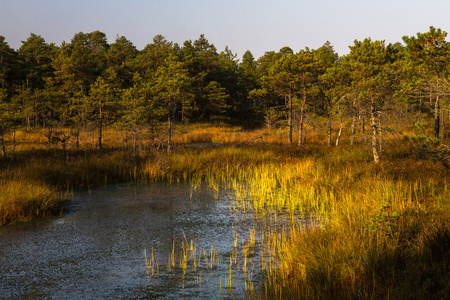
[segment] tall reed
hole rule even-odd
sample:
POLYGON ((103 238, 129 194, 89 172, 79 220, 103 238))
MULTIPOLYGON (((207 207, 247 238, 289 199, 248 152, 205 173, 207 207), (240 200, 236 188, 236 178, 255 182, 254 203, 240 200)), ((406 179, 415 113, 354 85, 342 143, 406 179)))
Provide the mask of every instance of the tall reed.
MULTIPOLYGON (((259 131, 248 133, 239 128, 218 127, 218 133, 212 134, 200 126, 196 134, 180 133, 179 145, 189 142, 234 143, 228 146, 203 145, 187 148, 178 145, 170 155, 160 151, 145 151, 136 156, 118 150, 94 151, 71 151, 69 156, 61 151, 47 151, 21 152, 13 163, 0 162, 2 195, 16 195, 3 197, 0 202, 3 211, 11 199, 29 199, 25 191, 30 190, 45 204, 59 191, 72 187, 80 187, 120 181, 192 180, 193 186, 201 180, 208 180, 214 189, 220 189, 223 183, 235 190, 234 209, 253 210, 257 216, 263 217, 267 214, 289 214, 295 225, 297 216, 314 214, 321 225, 293 226, 283 234, 278 231, 269 231, 261 238, 270 250, 261 254, 261 266, 267 270, 267 281, 252 295, 258 298, 332 299, 337 298, 367 299, 372 298, 421 299, 426 298, 445 299, 450 297, 448 265, 450 261, 450 217, 449 171, 437 163, 417 160, 409 154, 408 146, 398 142, 396 146, 383 154, 384 162, 377 165, 371 163, 370 152, 362 145, 333 147, 306 145, 299 149, 280 145, 284 135, 259 131), (276 263, 265 258, 272 255, 277 257, 276 263), (273 146, 265 146, 272 137, 273 146)), ((10 214, 2 212, 2 220, 11 220, 10 214)), ((194 256, 199 259, 201 250, 194 256)))
MULTIPOLYGON (((268 163, 247 171, 241 179, 248 189, 250 201, 257 212, 271 209, 281 213, 309 212, 320 215, 321 225, 291 231, 287 240, 285 235, 276 234, 272 237, 279 240, 275 248, 278 259, 278 268, 270 271, 266 287, 261 287, 259 297, 271 299, 328 299, 409 298, 448 298, 450 291, 448 285, 450 274, 446 268, 450 258, 450 194, 448 190, 449 173, 437 164, 417 162, 405 159, 376 166, 368 165, 364 159, 355 159, 352 164, 343 164, 341 155, 330 154, 326 159, 310 157, 293 157, 289 163, 268 163)), ((240 195, 242 190, 236 189, 240 195)))

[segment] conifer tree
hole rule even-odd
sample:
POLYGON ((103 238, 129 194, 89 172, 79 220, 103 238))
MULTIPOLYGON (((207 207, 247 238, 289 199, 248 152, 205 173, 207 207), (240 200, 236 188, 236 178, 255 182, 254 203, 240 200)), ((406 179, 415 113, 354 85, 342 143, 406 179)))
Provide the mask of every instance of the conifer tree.
POLYGON ((355 41, 353 46, 350 47, 350 53, 342 58, 341 65, 343 72, 346 72, 350 80, 350 85, 346 92, 345 96, 349 96, 356 101, 358 106, 363 108, 369 115, 371 131, 372 151, 375 164, 380 161, 380 154, 381 150, 380 143, 380 124, 379 120, 380 114, 383 109, 385 101, 393 95, 392 86, 389 74, 389 56, 384 41, 372 41, 369 37, 363 41, 355 41))
POLYGON ((189 93, 190 80, 187 69, 184 66, 182 62, 180 62, 176 56, 172 55, 163 62, 155 71, 151 85, 152 93, 155 103, 155 107, 161 111, 163 116, 167 117, 167 151, 170 152, 172 145, 172 131, 175 114, 182 105, 186 105, 186 99, 192 99, 189 93))
POLYGON ((406 47, 406 54, 409 61, 408 65, 412 73, 413 82, 408 83, 406 91, 410 96, 422 99, 433 99, 434 113, 434 138, 440 139, 440 106, 442 98, 450 95, 450 82, 448 79, 450 72, 448 66, 450 62, 450 44, 445 41, 447 34, 446 32, 431 26, 429 31, 425 33, 417 33, 417 36, 408 37, 408 36, 403 37, 406 47))

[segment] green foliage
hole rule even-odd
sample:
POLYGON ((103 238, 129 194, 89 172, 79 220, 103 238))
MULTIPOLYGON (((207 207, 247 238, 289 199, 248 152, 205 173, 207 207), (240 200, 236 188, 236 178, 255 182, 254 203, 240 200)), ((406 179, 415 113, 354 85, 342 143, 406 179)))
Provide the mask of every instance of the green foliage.
POLYGON ((392 205, 388 204, 383 204, 380 209, 378 213, 373 217, 371 219, 371 223, 369 229, 372 232, 379 234, 392 236, 398 229, 398 221, 400 217, 399 213, 395 211, 391 212, 392 205))
POLYGON ((0 88, 5 89, 9 87, 12 83, 12 74, 16 64, 16 60, 15 53, 9 46, 7 42, 5 42, 5 37, 0 35, 0 88))
POLYGON ((270 129, 272 129, 281 118, 282 114, 282 113, 274 109, 269 109, 265 111, 264 117, 266 126, 270 129))
POLYGON ((130 88, 123 90, 122 96, 119 102, 120 108, 120 118, 117 125, 128 129, 134 132, 155 117, 154 112, 154 102, 151 101, 146 84, 141 76, 137 73, 133 78, 133 84, 130 88))
POLYGON ((449 46, 445 39, 447 37, 447 33, 438 28, 437 29, 430 25, 429 31, 425 33, 417 33, 417 37, 411 36, 413 37, 404 36, 403 39, 406 45, 407 55, 413 63, 422 67, 436 74, 439 74, 445 71, 446 67, 444 63, 449 53, 449 46))
POLYGON ((115 43, 111 44, 106 55, 108 68, 105 71, 107 80, 113 83, 116 87, 121 88, 125 88, 129 87, 132 83, 134 70, 132 63, 138 53, 136 48, 131 41, 127 40, 124 36, 120 37, 117 37, 115 43))
POLYGON ((0 134, 4 134, 9 131, 14 129, 15 125, 17 125, 20 116, 17 112, 19 108, 13 103, 9 102, 7 98, 7 94, 5 89, 0 89, 0 134))
POLYGON ((155 71, 151 85, 151 91, 157 106, 163 108, 166 116, 172 116, 175 112, 177 107, 182 105, 189 105, 189 79, 188 72, 183 63, 178 60, 175 56, 169 56, 155 71))
POLYGON ((351 82, 351 90, 349 91, 354 99, 363 107, 368 107, 372 106, 377 111, 383 107, 385 99, 389 97, 390 89, 390 82, 387 73, 389 67, 388 58, 384 41, 371 41, 371 39, 365 39, 363 42, 355 41, 354 46, 350 47, 351 50, 349 54, 343 58, 341 63, 344 68, 348 68, 351 82))
MULTIPOLYGON (((202 33, 195 41, 185 41, 182 46, 169 41, 163 35, 157 35, 141 52, 124 36, 118 37, 109 45, 105 34, 99 31, 75 34, 69 43, 62 43, 59 47, 46 43, 42 37, 32 33, 16 52, 8 46, 4 37, 0 37, 0 84, 4 94, 2 101, 20 108, 20 122, 28 127, 69 126, 77 133, 95 119, 92 107, 93 95, 98 93, 98 81, 101 77, 115 101, 123 104, 110 107, 106 123, 121 126, 129 106, 125 105, 123 94, 127 91, 127 98, 145 98, 147 108, 133 114, 145 114, 140 119, 151 119, 162 124, 167 120, 167 108, 171 111, 172 121, 201 121, 219 118, 256 124, 263 124, 267 109, 278 110, 280 114, 287 111, 289 128, 299 131, 299 141, 304 123, 319 124, 316 119, 326 117, 332 123, 337 115, 345 126, 351 118, 369 119, 371 111, 377 119, 377 114, 391 111, 410 116, 418 112, 429 113, 434 110, 436 120, 445 103, 448 93, 448 44, 445 40, 447 32, 431 27, 429 32, 404 38, 405 46, 398 44, 385 46, 384 41, 356 40, 349 54, 339 58, 329 41, 317 49, 306 48, 296 53, 290 47, 284 47, 277 52, 271 51, 256 60, 250 51, 244 52, 241 63, 227 46, 221 53, 202 33), (168 73, 183 73, 183 79, 168 79, 168 73), (137 73, 143 79, 138 88, 133 79, 137 73), (434 107, 429 106, 429 97, 433 97, 434 107)), ((362 137, 364 135, 351 132, 352 136, 362 137)), ((435 132, 440 123, 435 120, 435 132)))
POLYGON ((411 100, 409 101, 417 106, 417 102, 430 100, 431 110, 434 110, 434 136, 439 139, 440 131, 440 112, 441 98, 449 96, 449 82, 448 78, 449 72, 448 65, 450 57, 450 44, 444 40, 447 36, 446 32, 431 26, 428 33, 417 33, 417 36, 407 37, 402 37, 406 45, 405 52, 406 59, 405 67, 406 79, 403 84, 403 91, 411 100))
MULTIPOLYGON (((419 159, 429 160, 433 162, 439 162, 448 169, 450 169, 450 146, 446 145, 440 143, 439 139, 426 136, 420 134, 415 136, 405 136, 405 139, 410 142, 410 149, 411 153, 415 155, 419 159)), ((416 126, 419 126, 416 122, 416 126)))
POLYGON ((28 39, 24 41, 18 51, 18 56, 22 64, 21 68, 24 73, 23 75, 27 86, 33 89, 43 88, 45 84, 45 78, 52 76, 53 70, 52 61, 57 49, 55 45, 46 43, 44 39, 40 36, 32 33, 28 39))

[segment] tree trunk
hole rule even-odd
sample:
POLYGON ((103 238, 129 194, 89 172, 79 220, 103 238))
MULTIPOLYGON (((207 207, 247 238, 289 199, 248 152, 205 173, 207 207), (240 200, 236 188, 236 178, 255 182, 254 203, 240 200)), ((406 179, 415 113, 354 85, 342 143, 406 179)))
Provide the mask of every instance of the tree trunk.
POLYGON ((370 121, 371 128, 371 132, 372 138, 371 136, 372 146, 372 150, 375 164, 380 162, 379 150, 378 152, 377 137, 378 133, 377 122, 376 117, 377 113, 375 108, 372 104, 371 113, 371 117, 370 121))
POLYGON ((102 128, 103 122, 102 107, 102 103, 100 98, 99 101, 99 126, 98 131, 99 129, 98 135, 99 133, 98 140, 98 146, 101 151, 102 147, 102 128))
POLYGON ((304 109, 306 102, 306 88, 304 85, 303 90, 303 97, 302 104, 300 110, 300 116, 299 137, 298 146, 300 147, 302 145, 303 131, 304 109))
POLYGON ((343 127, 342 117, 340 114, 339 119, 340 123, 340 127, 336 140, 336 146, 340 145, 339 144, 340 139, 343 129, 344 125, 343 127))
POLYGON ((351 128, 350 135, 351 135, 350 140, 350 144, 353 145, 354 145, 356 132, 356 117, 357 119, 356 113, 356 109, 355 112, 352 118, 351 128))
POLYGON ((439 96, 436 96, 434 116, 435 120, 434 128, 435 136, 436 139, 439 139, 440 127, 440 111, 439 100, 439 96))
POLYGON ((98 133, 99 137, 98 135, 98 147, 101 151, 102 147, 102 120, 99 121, 98 133))
POLYGON ((76 136, 76 148, 79 149, 80 145, 79 137, 80 135, 80 126, 78 123, 77 127, 76 136))
POLYGON ((303 107, 301 107, 300 112, 299 130, 299 135, 298 146, 300 147, 302 145, 303 133, 304 114, 303 107))
POLYGON ((292 108, 292 98, 291 91, 289 91, 288 98, 289 103, 288 122, 288 144, 291 145, 292 145, 292 137, 293 125, 292 127, 293 118, 292 113, 293 115, 292 108))
MULTIPOLYGON (((450 108, 448 108, 447 111, 448 117, 447 121, 450 125, 450 108)), ((449 130, 447 130, 447 131, 443 137, 444 138, 448 138, 448 134, 449 130)))
POLYGON ((51 142, 53 133, 52 130, 52 126, 49 126, 48 129, 48 134, 47 132, 48 138, 48 150, 50 150, 51 146, 51 142))
POLYGON ((361 123, 361 133, 364 133, 365 131, 365 121, 364 114, 361 112, 359 112, 359 115, 361 123))
POLYGON ((378 113, 378 119, 379 123, 378 130, 378 148, 379 152, 383 152, 384 151, 383 146, 383 136, 382 119, 382 115, 381 111, 379 112, 378 113))
POLYGON ((183 125, 185 122, 185 104, 184 97, 181 103, 181 119, 183 125))
POLYGON ((169 110, 168 119, 168 133, 167 142, 168 140, 167 152, 170 153, 171 151, 171 140, 172 130, 171 115, 169 110))
POLYGON ((331 121, 331 117, 329 111, 328 113, 328 125, 327 123, 328 129, 328 146, 331 146, 332 145, 331 136, 332 132, 331 121))
POLYGON ((4 140, 4 136, 3 132, 0 132, 0 136, 1 148, 1 158, 5 158, 6 156, 6 148, 4 140))
POLYGON ((13 134, 13 147, 12 152, 13 156, 15 156, 16 142, 16 133, 14 129, 13 134))
POLYGON ((133 151, 135 156, 136 156, 137 146, 137 130, 136 127, 133 131, 133 151))

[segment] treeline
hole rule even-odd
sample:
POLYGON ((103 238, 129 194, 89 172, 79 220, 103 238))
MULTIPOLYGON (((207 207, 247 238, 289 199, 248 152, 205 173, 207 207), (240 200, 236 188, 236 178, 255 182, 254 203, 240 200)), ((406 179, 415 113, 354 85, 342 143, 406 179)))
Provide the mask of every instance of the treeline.
MULTIPOLYGON (((382 124, 388 118, 399 118, 406 115, 413 116, 418 125, 427 116, 434 118, 434 138, 440 140, 444 129, 444 113, 448 111, 448 97, 450 93, 450 45, 445 40, 447 32, 431 27, 428 32, 402 38, 404 43, 386 45, 384 41, 373 41, 369 38, 354 42, 348 55, 339 57, 329 42, 317 49, 306 49, 295 52, 287 46, 276 52, 267 52, 257 60, 248 50, 239 61, 227 46, 221 53, 202 34, 196 41, 187 40, 182 46, 168 41, 161 35, 154 36, 153 42, 140 51, 126 37, 117 37, 114 43, 108 44, 105 34, 98 31, 75 34, 71 41, 58 46, 48 43, 39 35, 31 34, 17 51, 9 47, 4 37, 0 36, 0 137, 3 157, 5 153, 4 135, 19 127, 48 129, 48 142, 53 141, 55 129, 60 127, 71 128, 71 137, 78 139, 81 130, 88 128, 95 129, 98 136, 98 147, 102 148, 102 131, 104 126, 113 124, 133 134, 135 141, 143 127, 156 129, 162 124, 166 125, 167 142, 170 150, 172 122, 197 122, 220 118, 252 121, 269 126, 280 124, 288 127, 288 143, 292 145, 294 128, 298 134, 298 146, 304 142, 305 126, 328 127, 328 144, 338 143, 345 119, 350 125, 351 144, 363 131, 370 134, 374 160, 379 162, 383 130, 391 130, 382 124), (331 140, 331 120, 339 121, 340 129, 336 142, 331 140)), ((58 136, 63 140, 68 137, 58 136)))

